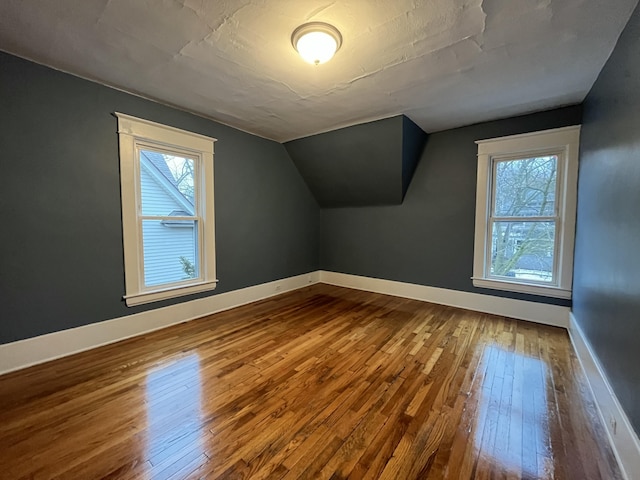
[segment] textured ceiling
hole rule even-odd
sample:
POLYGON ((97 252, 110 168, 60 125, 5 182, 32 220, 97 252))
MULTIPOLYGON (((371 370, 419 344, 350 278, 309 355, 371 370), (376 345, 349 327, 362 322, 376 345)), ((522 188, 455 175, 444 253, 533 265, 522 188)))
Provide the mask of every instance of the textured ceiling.
POLYGON ((278 0, 1 0, 0 5, 0 49, 69 72, 189 110, 264 137, 284 141, 366 121, 404 114, 428 132, 582 101, 606 61, 638 0, 423 0, 296 1, 278 0), (290 34, 298 25, 308 21, 324 21, 335 25, 345 38, 342 48, 329 63, 315 67, 302 61, 290 44, 290 34))

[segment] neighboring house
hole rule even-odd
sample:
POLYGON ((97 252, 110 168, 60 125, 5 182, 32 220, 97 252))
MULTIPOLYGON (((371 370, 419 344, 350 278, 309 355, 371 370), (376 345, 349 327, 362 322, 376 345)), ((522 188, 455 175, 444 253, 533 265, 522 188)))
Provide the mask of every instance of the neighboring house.
MULTIPOLYGON (((189 278, 180 259, 181 256, 196 266, 197 239, 193 239, 195 231, 193 221, 187 220, 178 220, 172 221, 165 218, 164 220, 143 220, 144 277, 146 286, 151 286, 174 282, 189 278)), ((170 217, 191 216, 195 213, 193 200, 182 193, 162 154, 150 151, 141 151, 140 180, 142 199, 142 215, 148 215, 170 217)))
MULTIPOLYGON (((553 264, 554 260, 553 255, 553 236, 549 236, 549 232, 543 232, 538 238, 534 238, 534 244, 530 243, 527 247, 526 232, 520 225, 516 225, 511 231, 508 238, 503 246, 504 250, 502 254, 508 259, 516 258, 515 262, 508 271, 504 275, 508 277, 524 278, 539 281, 552 281, 553 264)), ((497 245, 499 242, 495 233, 494 234, 492 257, 494 261, 498 254, 497 245)))

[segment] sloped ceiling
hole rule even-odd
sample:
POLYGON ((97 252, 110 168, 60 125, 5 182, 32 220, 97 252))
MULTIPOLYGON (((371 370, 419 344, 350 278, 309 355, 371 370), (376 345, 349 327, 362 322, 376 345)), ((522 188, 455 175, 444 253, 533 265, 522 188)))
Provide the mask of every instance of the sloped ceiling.
POLYGON ((397 205, 402 203, 425 145, 427 135, 409 119, 403 115, 343 128, 291 141, 284 144, 290 156, 321 207, 325 208, 350 206, 397 205))
POLYGON ((210 0, 1 0, 0 5, 0 49, 67 71, 186 109, 268 138, 283 141, 403 113, 428 132, 582 101, 603 66, 638 0, 362 0, 356 1, 210 0), (298 25, 308 21, 326 21, 341 30, 345 43, 332 61, 317 67, 302 62, 290 44, 290 34, 298 25))

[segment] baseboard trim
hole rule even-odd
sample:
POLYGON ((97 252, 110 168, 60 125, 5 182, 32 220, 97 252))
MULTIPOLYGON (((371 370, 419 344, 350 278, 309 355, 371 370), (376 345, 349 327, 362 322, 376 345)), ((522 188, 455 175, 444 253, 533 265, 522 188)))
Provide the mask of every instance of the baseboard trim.
POLYGON ((236 307, 319 282, 356 289, 392 295, 473 310, 567 328, 569 323, 567 307, 562 307, 413 284, 326 271, 315 271, 306 274, 295 276, 191 301, 35 337, 6 344, 0 345, 0 375, 77 353, 236 307))
POLYGON ((640 441, 619 402, 597 357, 572 312, 570 316, 569 333, 574 349, 585 374, 597 405, 599 414, 607 432, 611 446, 626 479, 633 480, 640 471, 640 441))
POLYGON ((0 375, 119 341, 153 331, 233 308, 319 282, 319 272, 315 271, 266 283, 165 307, 35 337, 6 344, 0 345, 0 375))
POLYGON ((345 287, 407 298, 456 307, 554 326, 568 328, 570 307, 565 307, 467 292, 374 278, 327 271, 320 271, 320 282, 345 287))

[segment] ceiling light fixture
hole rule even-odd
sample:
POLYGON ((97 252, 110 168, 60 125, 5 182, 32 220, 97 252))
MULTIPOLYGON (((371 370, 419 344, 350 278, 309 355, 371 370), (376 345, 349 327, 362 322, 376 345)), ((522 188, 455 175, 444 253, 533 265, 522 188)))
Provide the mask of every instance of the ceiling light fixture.
POLYGON ((308 62, 316 65, 324 63, 331 59, 341 46, 342 42, 342 37, 340 33, 334 26, 321 22, 311 22, 302 25, 295 29, 291 38, 292 44, 304 60, 308 62))

